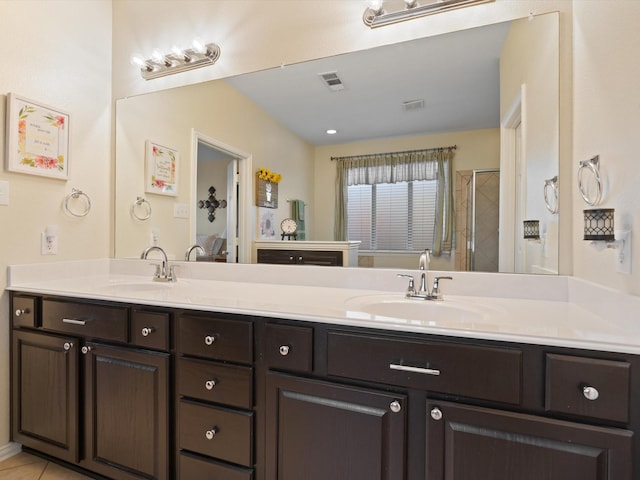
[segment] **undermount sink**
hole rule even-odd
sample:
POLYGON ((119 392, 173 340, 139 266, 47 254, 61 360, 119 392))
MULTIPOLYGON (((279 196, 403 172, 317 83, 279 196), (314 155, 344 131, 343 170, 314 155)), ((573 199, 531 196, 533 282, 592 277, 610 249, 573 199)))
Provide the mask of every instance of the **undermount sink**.
POLYGON ((347 315, 351 318, 361 318, 366 320, 395 321, 410 321, 433 326, 458 324, 459 327, 477 323, 494 323, 502 317, 496 315, 494 310, 484 305, 477 304, 471 301, 450 298, 440 301, 431 301, 420 299, 408 299, 400 294, 374 295, 351 298, 345 304, 347 315))

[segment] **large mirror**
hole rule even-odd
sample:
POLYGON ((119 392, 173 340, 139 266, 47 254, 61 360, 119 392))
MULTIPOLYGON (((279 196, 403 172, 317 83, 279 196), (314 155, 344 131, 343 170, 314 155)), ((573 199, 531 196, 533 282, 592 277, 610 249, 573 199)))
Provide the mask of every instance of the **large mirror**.
MULTIPOLYGON (((183 259, 190 246, 199 243, 217 247, 210 260, 251 262, 252 241, 267 238, 280 239, 280 223, 302 204, 305 209, 305 240, 332 241, 334 229, 336 157, 456 146, 452 172, 456 223, 453 251, 432 260, 432 269, 544 273, 558 273, 558 245, 557 182, 559 147, 559 14, 551 13, 254 73, 122 99, 116 102, 116 161, 115 256, 121 258, 136 257, 152 242, 164 247, 172 258, 183 259), (147 145, 160 145, 174 153, 174 190, 163 195, 152 189, 153 152, 147 145), (261 166, 283 175, 277 186, 277 208, 256 207, 255 173, 261 166), (525 220, 537 222, 538 234, 525 238, 525 220), (324 77, 334 71, 342 85, 324 77), (327 129, 338 131, 328 136, 327 129)), ((414 252, 359 252, 361 267, 415 268, 418 260, 414 252)))

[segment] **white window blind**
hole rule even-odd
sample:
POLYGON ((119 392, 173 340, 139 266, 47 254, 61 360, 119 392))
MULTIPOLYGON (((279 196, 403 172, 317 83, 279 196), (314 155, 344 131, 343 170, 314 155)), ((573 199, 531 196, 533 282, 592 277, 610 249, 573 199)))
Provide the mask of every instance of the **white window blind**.
POLYGON ((383 183, 372 185, 353 185, 347 187, 347 225, 348 239, 361 241, 360 250, 417 252, 432 247, 435 227, 437 180, 432 180, 390 183, 383 183))

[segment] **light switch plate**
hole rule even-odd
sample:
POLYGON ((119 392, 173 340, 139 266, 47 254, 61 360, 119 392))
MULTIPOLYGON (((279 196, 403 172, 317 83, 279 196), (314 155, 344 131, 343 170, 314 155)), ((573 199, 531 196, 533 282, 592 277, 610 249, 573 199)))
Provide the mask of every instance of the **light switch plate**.
POLYGON ((178 202, 174 203, 174 218, 189 218, 189 208, 188 204, 184 203, 176 203, 178 202))
POLYGON ((9 205, 9 182, 7 181, 0 181, 0 205, 9 205))

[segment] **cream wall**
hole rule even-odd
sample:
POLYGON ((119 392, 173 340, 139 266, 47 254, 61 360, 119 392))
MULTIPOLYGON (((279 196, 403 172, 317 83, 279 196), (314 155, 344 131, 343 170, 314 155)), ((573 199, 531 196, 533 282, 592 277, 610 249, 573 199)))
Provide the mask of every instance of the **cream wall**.
POLYGON ((640 165, 637 139, 640 131, 640 90, 637 85, 640 74, 640 30, 636 21, 640 16, 640 1, 603 2, 591 0, 575 1, 574 10, 574 155, 572 163, 573 225, 574 272, 575 276, 640 296, 640 165), (581 239, 584 225, 582 210, 589 207, 580 196, 575 179, 579 161, 588 159, 595 155, 600 155, 601 171, 604 178, 604 194, 600 207, 615 208, 616 229, 633 229, 632 274, 616 273, 616 251, 608 249, 598 251, 581 239))
MULTIPOLYGON (((116 107, 116 166, 118 182, 115 187, 115 254, 119 257, 139 257, 143 249, 151 243, 150 239, 153 229, 159 232, 158 242, 171 258, 183 258, 186 250, 193 243, 188 218, 174 218, 173 207, 176 202, 191 205, 192 166, 192 129, 198 132, 252 156, 253 170, 263 167, 282 174, 283 178, 279 186, 279 203, 274 212, 276 224, 291 214, 285 198, 298 198, 306 200, 313 189, 313 147, 296 136, 224 81, 215 81, 118 100, 116 107), (174 197, 144 193, 144 151, 147 138, 179 151, 178 195, 174 197), (137 196, 145 195, 154 210, 150 220, 142 222, 130 216, 130 209, 137 196)), ((255 199, 252 193, 251 198, 242 199, 256 219, 264 209, 255 207, 255 199)), ((256 238, 254 224, 253 231, 249 232, 250 239, 256 238)))
MULTIPOLYGON (((0 49, 3 65, 0 75, 0 132, 5 130, 5 96, 10 91, 61 109, 70 113, 70 136, 69 181, 61 181, 0 170, 0 181, 8 181, 10 188, 10 205, 0 207, 0 292, 0 385, 0 457, 4 446, 9 440, 9 306, 5 272, 8 264, 43 262, 103 257, 110 255, 112 209, 111 204, 111 97, 111 2, 107 0, 69 1, 32 0, 28 2, 2 0, 0 4, 0 49), (90 213, 82 218, 71 217, 62 210, 63 201, 74 186, 90 195, 92 206, 90 213), (51 223, 59 227, 59 253, 55 256, 40 256, 40 233, 51 223)), ((4 133, 0 137, 0 158, 4 164, 4 133)))
MULTIPOLYGON (((485 129, 471 131, 453 132, 442 134, 392 138, 330 146, 316 147, 314 172, 315 182, 315 194, 312 206, 315 234, 313 238, 317 240, 334 240, 335 183, 336 173, 336 162, 330 158, 375 153, 401 151, 428 148, 436 148, 457 145, 453 164, 454 171, 490 168, 498 168, 500 160, 500 129, 485 129)), ((377 254, 374 258, 374 267, 416 268, 416 259, 414 254, 403 254, 387 255, 377 254)), ((431 268, 441 270, 455 270, 455 257, 432 258, 431 268)))

